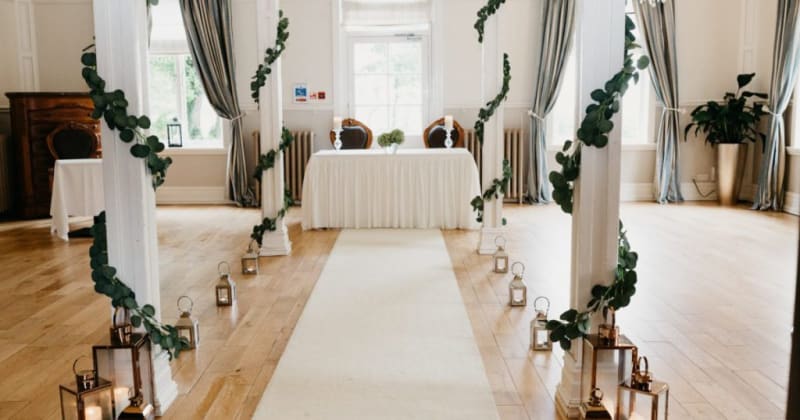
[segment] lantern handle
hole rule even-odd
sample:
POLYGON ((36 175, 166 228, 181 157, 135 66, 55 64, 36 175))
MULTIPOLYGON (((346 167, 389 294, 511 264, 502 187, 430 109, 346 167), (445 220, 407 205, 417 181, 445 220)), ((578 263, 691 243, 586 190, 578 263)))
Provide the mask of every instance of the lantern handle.
POLYGON ((495 245, 499 248, 504 249, 506 245, 506 240, 503 236, 499 235, 495 237, 495 245), (501 241, 501 243, 498 242, 501 241))
POLYGON ((517 261, 512 264, 511 269, 512 273, 516 275, 517 276, 521 276, 524 274, 525 268, 524 264, 520 262, 517 261), (521 267, 521 271, 518 273, 515 272, 515 267, 519 265, 521 267))
POLYGON ((193 309, 193 305, 194 303, 192 299, 188 296, 184 295, 179 297, 176 303, 177 307, 180 312, 186 312, 191 313, 193 309), (184 311, 181 307, 181 303, 183 299, 188 299, 190 304, 188 311, 184 311))
POLYGON ((218 264, 218 273, 221 275, 229 275, 230 273, 230 266, 228 262, 227 261, 223 261, 218 264), (226 267, 226 269, 224 273, 222 270, 222 266, 225 265, 226 267))
POLYGON ((590 395, 590 404, 594 406, 600 405, 602 400, 604 396, 603 392, 598 388, 595 387, 591 392, 590 395))
POLYGON ((549 314, 550 302, 548 298, 544 296, 540 296, 535 299, 533 304, 535 312, 536 311, 538 311, 537 302, 541 301, 539 300, 544 300, 546 304, 545 310, 544 312, 546 316, 549 314))
POLYGON ((76 369, 76 367, 78 363, 81 359, 88 359, 88 357, 84 355, 85 356, 81 356, 74 360, 72 367, 73 373, 76 375, 78 375, 78 373, 76 369))
POLYGON ((129 309, 121 306, 115 306, 114 311, 112 317, 112 326, 115 328, 121 327, 127 325, 129 322, 130 317, 129 316, 129 309), (122 322, 118 325, 119 316, 118 315, 120 310, 122 310, 122 322))
POLYGON ((649 362, 646 356, 642 356, 638 358, 636 366, 637 371, 641 372, 641 364, 643 360, 644 362, 645 367, 644 371, 645 373, 649 373, 649 362))

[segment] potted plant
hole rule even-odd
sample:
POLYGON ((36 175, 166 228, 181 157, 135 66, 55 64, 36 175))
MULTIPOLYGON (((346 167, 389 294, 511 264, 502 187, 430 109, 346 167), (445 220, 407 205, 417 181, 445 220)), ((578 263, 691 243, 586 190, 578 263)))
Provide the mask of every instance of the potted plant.
POLYGON ((390 132, 381 134, 378 138, 378 144, 388 153, 395 154, 397 150, 398 146, 404 142, 404 131, 397 129, 390 132))
POLYGON ((737 75, 738 90, 734 93, 727 92, 721 102, 711 101, 694 109, 691 113, 692 122, 685 128, 684 137, 693 129, 696 136, 701 132, 706 136, 706 141, 716 148, 717 191, 721 205, 732 205, 737 202, 746 153, 746 140, 754 142, 759 138, 765 139, 766 135, 759 130, 759 122, 762 116, 766 114, 763 102, 750 101, 753 97, 767 99, 767 94, 742 90, 754 79, 755 73, 737 75))

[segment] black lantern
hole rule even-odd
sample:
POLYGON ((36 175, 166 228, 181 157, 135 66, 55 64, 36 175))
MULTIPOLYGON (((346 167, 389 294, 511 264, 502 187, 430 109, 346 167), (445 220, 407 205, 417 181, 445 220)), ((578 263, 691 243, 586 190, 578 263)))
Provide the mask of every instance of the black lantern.
POLYGON ((84 388, 81 383, 72 383, 68 385, 60 385, 60 397, 62 420, 114 420, 112 393, 112 385, 109 381, 99 378, 94 378, 91 383, 90 387, 84 388))
POLYGON ((173 122, 166 124, 167 132, 168 146, 178 148, 182 147, 182 132, 181 125, 178 121, 177 118, 173 118, 173 122))
POLYGON ((186 338, 189 344, 189 348, 192 349, 196 348, 199 341, 199 321, 192 316, 193 303, 192 299, 187 296, 181 296, 176 303, 181 314, 175 326, 178 332, 179 337, 186 338), (181 303, 184 299, 189 301, 189 307, 185 310, 181 308, 181 303))
POLYGON ((215 288, 216 306, 231 306, 236 300, 236 286, 230 275, 230 265, 224 261, 218 264, 219 280, 215 288))
POLYGON ((115 413, 121 413, 128 403, 127 397, 138 390, 142 398, 142 408, 151 414, 146 418, 150 420, 154 419, 154 397, 153 374, 151 356, 152 352, 149 334, 133 333, 129 343, 120 343, 112 340, 108 342, 93 346, 94 367, 98 375, 111 381, 114 385, 115 413))

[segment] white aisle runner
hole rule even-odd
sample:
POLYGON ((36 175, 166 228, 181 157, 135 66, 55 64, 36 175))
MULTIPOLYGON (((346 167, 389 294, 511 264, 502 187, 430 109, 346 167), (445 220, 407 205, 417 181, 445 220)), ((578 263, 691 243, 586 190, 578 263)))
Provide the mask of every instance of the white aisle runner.
POLYGON ((441 233, 437 230, 344 230, 340 235, 271 380, 255 412, 254 420, 355 420, 359 419, 472 420, 494 420, 498 418, 493 397, 441 233))

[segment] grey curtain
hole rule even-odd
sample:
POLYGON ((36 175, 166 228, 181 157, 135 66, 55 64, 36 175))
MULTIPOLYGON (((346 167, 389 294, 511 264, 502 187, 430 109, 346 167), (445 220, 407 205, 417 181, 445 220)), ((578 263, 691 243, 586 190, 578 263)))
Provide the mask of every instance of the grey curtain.
POLYGON ((542 37, 539 49, 540 58, 532 106, 530 114, 531 124, 529 151, 528 190, 527 198, 529 202, 546 203, 551 201, 551 193, 548 179, 545 118, 555 104, 563 76, 563 71, 572 42, 575 23, 575 11, 576 5, 574 0, 541 0, 543 22, 542 27, 542 37))
POLYGON ((775 38, 771 82, 769 96, 769 106, 771 113, 769 117, 769 124, 758 182, 758 187, 754 202, 754 208, 762 210, 781 210, 783 206, 785 179, 785 138, 783 114, 786 110, 797 79, 800 62, 800 26, 798 26, 798 13, 800 9, 800 0, 779 0, 775 38))
POLYGON ((658 203, 681 202, 683 198, 680 188, 679 157, 679 117, 678 74, 676 52, 676 27, 674 1, 657 2, 653 5, 633 1, 634 6, 639 23, 642 44, 651 60, 649 71, 656 97, 662 109, 657 134, 656 165, 655 183, 656 189, 656 199, 658 203))
POLYGON ((203 84, 206 95, 219 116, 230 121, 231 127, 231 143, 229 147, 227 171, 230 198, 242 206, 257 206, 254 194, 249 188, 249 179, 246 163, 242 130, 241 113, 237 96, 232 43, 230 0, 180 0, 180 5, 190 51, 203 84))

